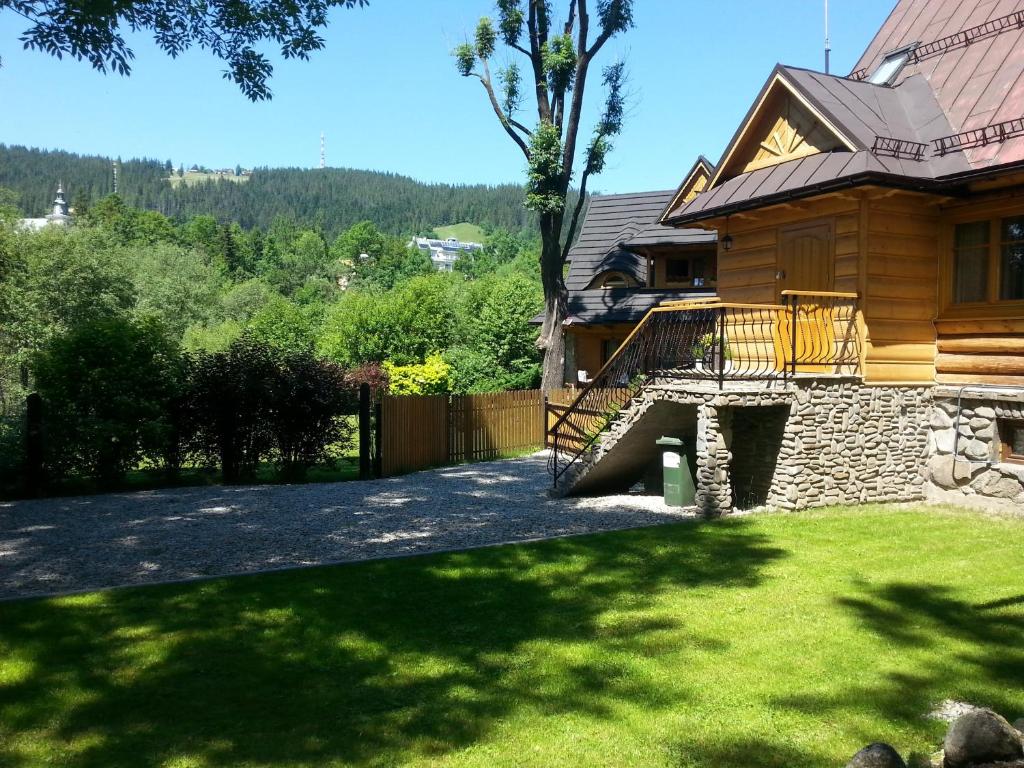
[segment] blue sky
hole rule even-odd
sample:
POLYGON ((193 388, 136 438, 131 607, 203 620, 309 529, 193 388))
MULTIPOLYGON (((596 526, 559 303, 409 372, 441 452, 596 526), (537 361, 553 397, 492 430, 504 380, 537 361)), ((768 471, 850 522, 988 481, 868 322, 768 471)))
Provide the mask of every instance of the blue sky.
MULTIPOLYGON (((210 166, 317 166, 320 130, 326 132, 328 165, 391 171, 426 181, 467 183, 521 181, 524 169, 523 157, 498 126, 478 82, 457 76, 449 51, 472 30, 479 15, 493 12, 491 0, 372 0, 368 9, 335 11, 325 35, 327 47, 307 61, 275 62, 273 101, 253 104, 221 76, 222 64, 206 52, 194 50, 174 61, 163 54, 143 35, 129 38, 137 57, 130 78, 97 73, 84 63, 21 50, 19 17, 0 10, 0 142, 125 157, 149 157, 210 166)), ((629 67, 631 100, 626 126, 604 173, 595 179, 591 189, 608 193, 674 187, 700 152, 715 161, 776 62, 819 69, 823 67, 823 0, 636 0, 636 27, 604 48, 598 66, 624 57, 629 67)), ((830 0, 833 73, 849 72, 896 0, 830 0)), ((597 77, 590 81, 588 118, 580 134, 586 137, 602 100, 597 77)))

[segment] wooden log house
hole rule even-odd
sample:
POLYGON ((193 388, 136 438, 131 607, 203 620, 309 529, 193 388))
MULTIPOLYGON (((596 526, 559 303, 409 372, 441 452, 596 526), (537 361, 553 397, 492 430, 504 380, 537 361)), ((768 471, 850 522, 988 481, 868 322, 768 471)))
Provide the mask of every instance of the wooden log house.
MULTIPOLYGON (((851 74, 838 76, 780 64, 770 73, 720 159, 697 184, 687 176, 658 217, 659 226, 717 233, 716 285, 717 386, 762 378, 786 386, 732 400, 701 395, 701 380, 631 391, 631 401, 615 403, 617 421, 642 423, 645 409, 664 408, 666 399, 697 409, 698 447, 718 446, 719 455, 698 468, 698 498, 709 511, 737 503, 727 463, 740 455, 729 425, 747 418, 734 404, 778 407, 780 436, 770 469, 743 468, 763 489, 759 502, 794 507, 836 502, 928 497, 1024 505, 1024 0, 899 0, 851 74), (863 409, 876 409, 880 397, 887 403, 885 433, 877 437, 870 418, 860 428, 871 433, 869 441, 852 433, 863 409), (839 359, 840 334, 833 305, 848 303, 847 353, 839 359), (808 435, 817 435, 819 457, 801 456, 786 446, 808 446, 808 435), (853 483, 845 469, 859 467, 872 483, 853 483), (874 476, 878 464, 899 464, 897 472, 874 476), (807 356, 805 337, 816 338, 817 356, 807 356), (786 460, 794 467, 790 474, 777 470, 786 460)), ((598 465, 627 466, 608 440, 594 440, 594 430, 578 429, 574 440, 589 447, 552 462, 566 492, 610 484, 598 465)), ((667 313, 708 314, 702 306, 662 303, 640 326, 665 325, 667 313)), ((639 335, 613 356, 603 379, 634 380, 637 371, 617 372, 639 335)), ((662 362, 647 367, 648 382, 666 379, 662 362)), ((673 362, 691 380, 701 365, 673 362)), ((599 395, 589 394, 579 404, 594 413, 599 395)), ((746 424, 743 440, 758 432, 746 424)))
POLYGON ((567 344, 565 384, 575 387, 589 380, 601 368, 649 310, 661 302, 714 296, 716 281, 716 237, 713 231, 662 226, 657 220, 669 203, 704 187, 714 168, 701 156, 687 175, 682 197, 677 192, 665 191, 593 196, 585 215, 578 239, 570 251, 566 284, 568 291, 567 344))

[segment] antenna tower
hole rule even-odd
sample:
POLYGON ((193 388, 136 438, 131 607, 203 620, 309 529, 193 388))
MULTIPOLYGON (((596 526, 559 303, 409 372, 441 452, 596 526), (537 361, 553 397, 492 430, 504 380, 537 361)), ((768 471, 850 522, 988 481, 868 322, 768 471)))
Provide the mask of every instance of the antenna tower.
POLYGON ((829 74, 830 70, 830 43, 828 17, 828 0, 824 0, 824 30, 825 60, 825 74, 829 74))
POLYGON ((325 138, 324 131, 321 131, 320 140, 320 168, 323 169, 326 167, 325 138))
POLYGON ((118 164, 116 160, 112 161, 113 177, 113 193, 116 194, 118 193, 118 164))

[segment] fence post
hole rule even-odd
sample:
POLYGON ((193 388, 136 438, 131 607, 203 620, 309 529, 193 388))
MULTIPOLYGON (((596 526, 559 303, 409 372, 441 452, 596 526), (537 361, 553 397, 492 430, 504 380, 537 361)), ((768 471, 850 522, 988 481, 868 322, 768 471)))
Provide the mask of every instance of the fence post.
POLYGON ((373 453, 373 476, 377 478, 382 477, 382 405, 380 401, 374 402, 374 430, 373 453))
POLYGON ((795 378, 797 371, 797 350, 798 328, 798 306, 799 298, 796 294, 790 297, 792 306, 791 311, 791 375, 795 378))
POLYGON ((371 405, 369 384, 362 383, 359 390, 359 412, 358 419, 359 441, 359 479, 364 480, 370 479, 371 471, 371 434, 370 411, 371 405))
POLYGON ((24 470, 24 479, 26 496, 38 496, 43 489, 43 456, 44 452, 41 395, 33 392, 26 397, 25 465, 24 470))
POLYGON ((719 309, 719 331, 718 358, 718 376, 720 389, 724 388, 726 345, 726 309, 723 307, 719 309))

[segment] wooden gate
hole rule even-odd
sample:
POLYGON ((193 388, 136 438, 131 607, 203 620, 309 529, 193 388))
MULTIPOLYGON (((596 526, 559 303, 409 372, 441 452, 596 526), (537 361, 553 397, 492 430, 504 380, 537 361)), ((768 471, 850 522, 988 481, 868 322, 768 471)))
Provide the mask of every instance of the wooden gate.
POLYGON ((380 414, 381 470, 384 477, 447 463, 449 438, 448 425, 448 397, 444 395, 426 396, 394 396, 386 395, 382 397, 380 414))
POLYGON ((383 396, 381 403, 381 472, 387 476, 448 464, 493 459, 506 455, 541 449, 545 442, 544 397, 540 389, 465 396, 383 396))

